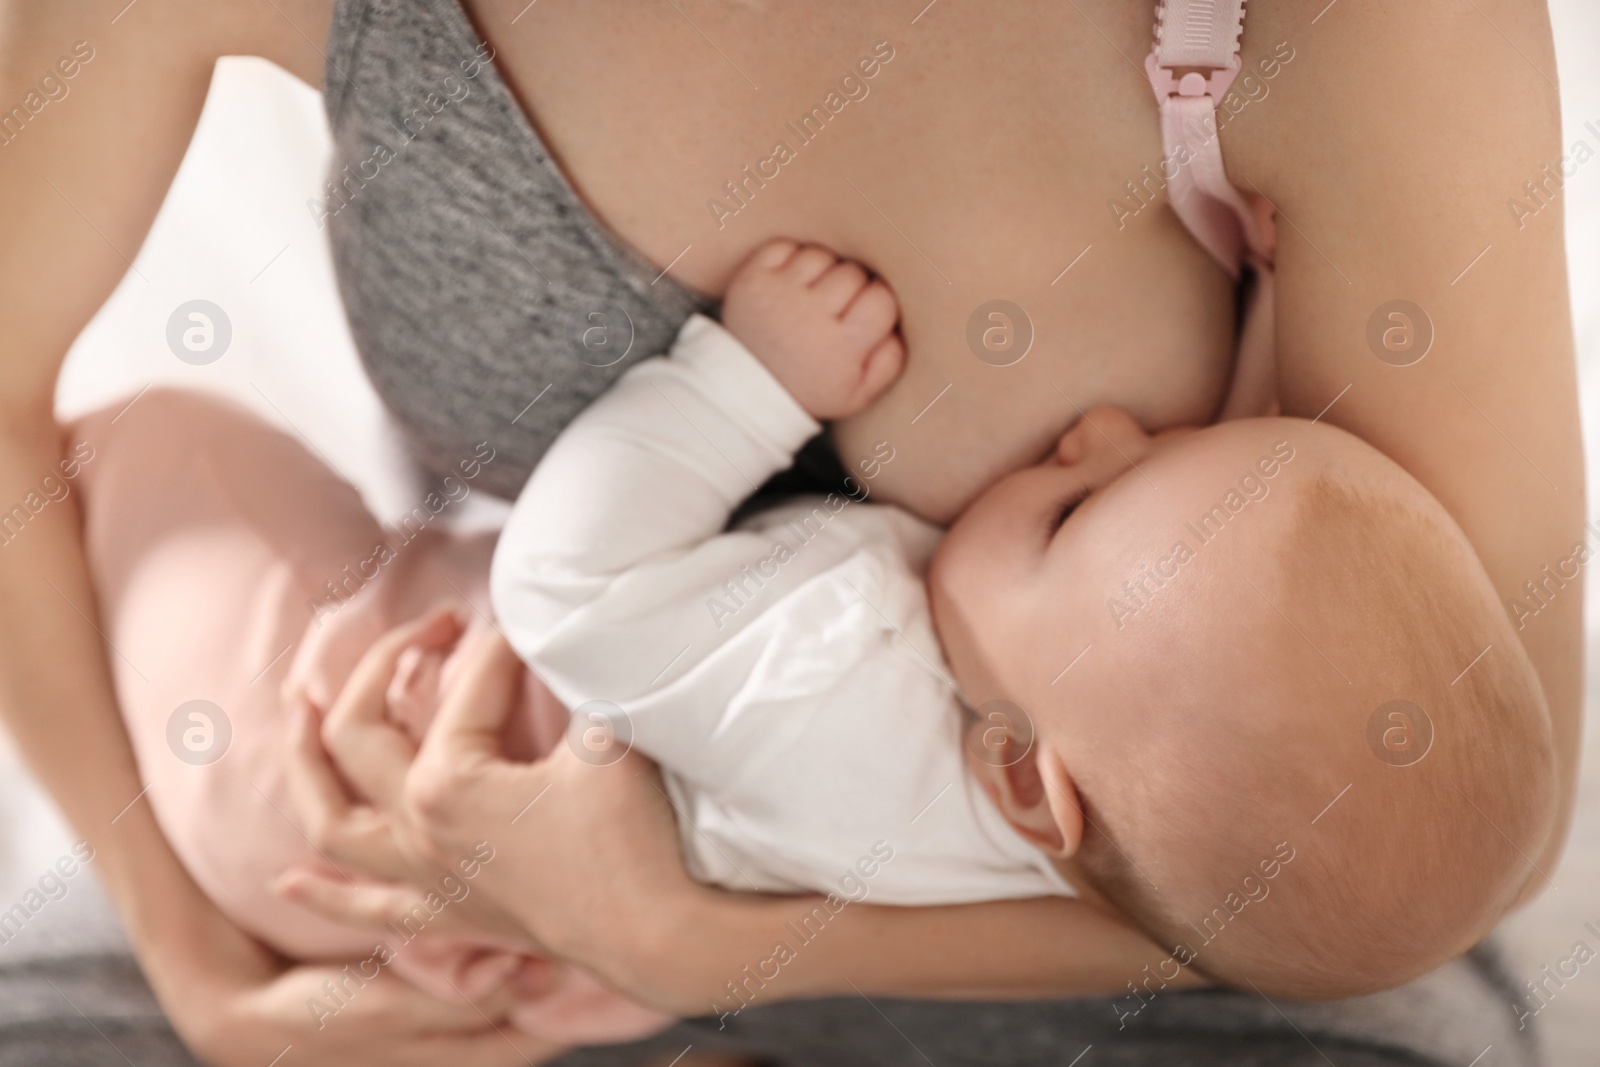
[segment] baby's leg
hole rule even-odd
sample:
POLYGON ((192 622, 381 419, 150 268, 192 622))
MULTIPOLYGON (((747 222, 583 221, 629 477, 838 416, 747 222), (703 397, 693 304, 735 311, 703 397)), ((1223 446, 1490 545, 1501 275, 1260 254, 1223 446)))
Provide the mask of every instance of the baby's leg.
MULTIPOLYGON (((325 581, 342 581, 370 556, 384 535, 355 492, 302 445, 229 402, 197 394, 151 389, 120 413, 114 407, 88 415, 70 427, 71 440, 86 440, 95 452, 75 483, 83 493, 85 540, 121 708, 148 791, 139 803, 150 803, 170 842, 204 890, 234 921, 280 950, 298 958, 344 958, 371 953, 373 939, 369 933, 327 923, 272 896, 265 887, 287 864, 318 859, 296 826, 284 776, 284 724, 278 690, 312 619, 312 605, 326 598, 325 581)), ((389 619, 382 584, 406 580, 403 571, 392 569, 358 592, 347 583, 336 618, 352 636, 381 633, 389 619)))
MULTIPOLYGON (((289 865, 318 865, 320 858, 297 827, 285 779, 286 734, 280 688, 291 675, 315 702, 327 706, 362 653, 385 631, 447 597, 466 598, 484 613, 492 537, 452 538, 436 530, 383 530, 354 491, 304 446, 230 403, 196 394, 151 390, 121 413, 111 408, 82 418, 68 432, 95 450, 76 482, 83 495, 86 544, 121 708, 147 790, 138 802, 150 803, 176 853, 211 899, 241 927, 293 959, 334 961, 370 957, 378 939, 373 932, 332 924, 273 896, 266 886, 289 865)), ((517 1009, 517 1024, 560 1041, 620 1040, 643 1036, 667 1020, 623 999, 576 970, 564 968, 554 989, 517 1009)), ((491 945, 430 936, 394 944, 393 968, 443 998, 467 988, 485 991, 518 966, 540 966, 491 945)), ((546 750, 560 737, 566 711, 528 678, 519 736, 525 756, 546 750)), ((424 730, 437 700, 423 694, 413 727, 424 730)))

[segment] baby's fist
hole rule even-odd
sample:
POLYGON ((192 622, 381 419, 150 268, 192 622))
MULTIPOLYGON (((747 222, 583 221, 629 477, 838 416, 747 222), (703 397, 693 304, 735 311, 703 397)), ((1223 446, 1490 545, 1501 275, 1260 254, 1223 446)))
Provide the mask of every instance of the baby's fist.
POLYGON ((775 240, 759 248, 739 269, 729 285, 723 304, 723 325, 760 360, 804 409, 819 421, 845 418, 866 409, 901 373, 905 352, 896 329, 899 312, 897 301, 885 282, 871 279, 863 267, 818 246, 802 246, 790 240, 775 240))

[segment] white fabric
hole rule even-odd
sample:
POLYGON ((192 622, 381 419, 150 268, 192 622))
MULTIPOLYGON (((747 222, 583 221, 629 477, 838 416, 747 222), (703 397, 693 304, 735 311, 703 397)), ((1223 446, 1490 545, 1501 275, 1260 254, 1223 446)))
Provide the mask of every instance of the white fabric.
POLYGON ((898 904, 936 904, 1072 893, 1047 860, 1012 830, 965 767, 960 710, 932 625, 922 578, 940 531, 896 508, 837 496, 803 498, 724 531, 733 510, 820 429, 758 361, 718 324, 698 316, 686 324, 669 358, 643 361, 563 432, 520 495, 499 543, 491 576, 495 610, 514 647, 583 723, 588 700, 609 700, 622 708, 636 747, 660 763, 677 809, 689 868, 700 880, 734 889, 841 892, 840 881, 882 842, 894 853, 866 883, 872 899, 898 904))

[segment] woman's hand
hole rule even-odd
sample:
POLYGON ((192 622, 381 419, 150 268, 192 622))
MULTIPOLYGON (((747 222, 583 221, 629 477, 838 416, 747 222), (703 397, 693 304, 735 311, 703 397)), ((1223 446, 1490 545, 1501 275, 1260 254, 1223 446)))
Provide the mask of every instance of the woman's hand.
POLYGON ((537 1061, 558 1051, 556 1047, 512 1028, 505 1020, 513 992, 505 987, 474 1003, 441 1001, 382 969, 371 979, 360 979, 358 969, 327 965, 288 965, 242 932, 217 910, 207 906, 190 913, 193 929, 167 943, 144 966, 173 1024, 189 1047, 205 1062, 230 1067, 263 1067, 293 1049, 293 1062, 307 1067, 345 1067, 448 1064, 469 1067, 506 1067, 537 1061))
POLYGON ((478 839, 453 852, 433 846, 421 829, 408 821, 401 791, 417 751, 407 732, 387 718, 385 698, 398 661, 407 649, 445 651, 459 639, 463 624, 454 609, 442 607, 390 631, 365 654, 324 719, 303 696, 293 696, 287 772, 294 801, 313 845, 332 861, 386 884, 360 884, 304 868, 290 868, 272 887, 280 894, 314 911, 348 923, 379 928, 402 921, 431 895, 451 901, 450 908, 430 908, 440 932, 490 934, 509 947, 530 951, 538 949, 521 923, 473 888, 493 853, 478 839))
POLYGON ((404 799, 409 819, 445 854, 484 840, 496 849, 497 867, 485 869, 486 888, 517 913, 537 940, 562 957, 582 963, 629 993, 654 1002, 653 991, 640 983, 664 941, 661 918, 691 904, 706 892, 685 873, 673 811, 654 765, 640 755, 623 750, 561 744, 536 764, 508 762, 500 751, 503 721, 523 668, 515 653, 498 633, 485 631, 468 647, 462 683, 448 693, 405 781, 404 799))
POLYGON ((1152 967, 1172 989, 1206 984, 1126 921, 1078 899, 1048 898, 945 907, 893 907, 828 898, 726 892, 697 885, 684 871, 672 809, 654 765, 636 753, 614 754, 569 742, 535 765, 509 763, 498 752, 502 719, 521 670, 515 655, 499 635, 486 632, 467 652, 471 664, 460 687, 448 695, 405 781, 405 803, 437 848, 458 849, 470 841, 489 840, 499 855, 488 889, 524 920, 537 938, 563 957, 582 963, 618 989, 658 1009, 681 1015, 738 1012, 746 1002, 731 990, 755 969, 763 975, 762 1002, 827 995, 1014 997, 1117 994, 1152 967), (793 931, 819 913, 828 914, 829 936, 801 942, 793 931))
MULTIPOLYGON (((727 990, 749 967, 770 968, 775 944, 793 941, 795 924, 813 919, 822 899, 722 892, 693 883, 683 867, 673 812, 653 764, 637 754, 563 743, 537 764, 505 760, 500 748, 503 719, 514 705, 523 666, 499 634, 486 631, 468 639, 461 671, 414 758, 388 741, 346 750, 336 761, 351 780, 402 782, 389 824, 435 861, 486 842, 495 852, 475 883, 550 953, 586 967, 619 991, 660 1010, 682 1015, 736 1012, 743 1002, 727 990)), ((1114 995, 1152 968, 1174 989, 1204 984, 1131 925, 1080 900, 1050 898, 947 907, 887 907, 857 902, 835 912, 829 936, 804 944, 762 990, 762 1002, 840 994, 987 997, 1114 995)), ((308 903, 327 917, 344 922, 373 921, 391 904, 377 891, 326 880, 308 903)), ((370 707, 392 650, 380 644, 350 682, 352 707, 370 707)), ((338 801, 321 790, 310 798, 328 809, 310 818, 337 824, 338 801)))
POLYGON ((298 870, 278 884, 284 894, 336 921, 378 926, 411 909, 430 876, 464 856, 490 856, 477 869, 471 907, 457 913, 506 939, 585 965, 624 991, 658 1006, 664 994, 645 974, 671 927, 659 917, 705 892, 689 879, 682 864, 672 812, 652 763, 626 751, 606 766, 584 761, 566 744, 537 763, 513 763, 501 753, 502 728, 516 704, 524 667, 502 637, 488 630, 467 639, 458 680, 443 694, 440 709, 419 750, 384 716, 383 695, 400 653, 414 644, 454 642, 460 634, 459 621, 437 612, 393 631, 367 652, 327 717, 322 733, 337 769, 328 762, 310 711, 301 717, 290 762, 297 806, 317 845, 338 861, 395 884, 357 886, 298 870), (340 776, 367 799, 350 800, 340 776))

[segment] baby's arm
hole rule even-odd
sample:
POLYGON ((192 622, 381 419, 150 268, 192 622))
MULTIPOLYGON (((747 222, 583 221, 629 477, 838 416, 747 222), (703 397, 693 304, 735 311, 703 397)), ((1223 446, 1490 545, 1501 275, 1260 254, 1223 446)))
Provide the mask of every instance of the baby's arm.
MULTIPOLYGON (((491 581, 495 608, 510 641, 524 659, 543 670, 559 642, 560 668, 546 674, 555 693, 565 701, 595 696, 598 684, 615 700, 640 691, 683 645, 685 631, 704 628, 706 598, 771 551, 770 538, 723 533, 732 512, 768 477, 791 464, 795 451, 820 428, 817 419, 843 417, 863 408, 899 374, 903 355, 895 330, 898 308, 888 288, 822 249, 785 242, 764 245, 735 276, 724 303, 726 329, 698 316, 686 325, 668 358, 650 360, 631 370, 561 434, 522 491, 496 549, 491 581), (639 671, 618 672, 618 649, 639 662, 639 671), (661 651, 660 663, 643 662, 661 651)), ((824 563, 821 552, 789 571, 824 563)))

